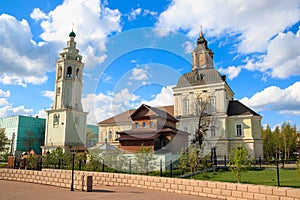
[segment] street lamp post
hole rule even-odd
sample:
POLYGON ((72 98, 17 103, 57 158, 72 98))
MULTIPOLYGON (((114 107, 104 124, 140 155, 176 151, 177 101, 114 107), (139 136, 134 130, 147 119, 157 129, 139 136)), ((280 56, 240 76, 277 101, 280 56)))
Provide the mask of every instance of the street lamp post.
POLYGON ((72 175, 71 179, 72 177, 71 184, 71 191, 74 191, 74 164, 75 156, 75 152, 73 149, 72 154, 72 173, 71 177, 72 175))

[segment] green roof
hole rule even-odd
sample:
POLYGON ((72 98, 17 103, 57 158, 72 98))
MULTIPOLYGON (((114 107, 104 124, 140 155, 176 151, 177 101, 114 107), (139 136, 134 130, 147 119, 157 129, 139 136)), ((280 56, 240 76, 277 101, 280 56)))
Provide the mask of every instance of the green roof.
POLYGON ((73 29, 71 33, 70 31, 69 37, 74 37, 75 39, 76 35, 74 31, 73 33, 73 29))

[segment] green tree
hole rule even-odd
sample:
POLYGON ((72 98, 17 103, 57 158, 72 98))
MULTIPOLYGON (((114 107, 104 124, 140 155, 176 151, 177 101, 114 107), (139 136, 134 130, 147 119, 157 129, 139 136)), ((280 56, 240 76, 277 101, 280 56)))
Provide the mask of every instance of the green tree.
POLYGON ((0 152, 3 152, 7 150, 8 149, 9 141, 5 134, 5 130, 4 128, 0 128, 0 152))
POLYGON ((194 145, 189 148, 188 158, 189 160, 189 169, 191 174, 192 174, 196 171, 199 161, 198 149, 197 145, 194 145))
POLYGON ((297 149, 297 139, 296 126, 291 126, 290 123, 283 122, 281 129, 281 146, 284 154, 284 158, 285 160, 291 158, 291 156, 297 149))
POLYGON ((241 172, 249 169, 251 165, 251 161, 250 156, 248 152, 247 148, 242 145, 243 146, 238 146, 234 149, 231 150, 231 154, 229 156, 229 160, 230 170, 234 172, 236 174, 237 182, 240 183, 241 181, 241 172))
POLYGON ((269 125, 267 125, 266 129, 264 129, 262 130, 263 148, 264 158, 267 159, 272 159, 276 152, 276 143, 275 134, 273 134, 269 125))
POLYGON ((97 149, 92 149, 88 151, 90 152, 89 153, 87 157, 88 157, 88 163, 89 169, 94 170, 92 171, 97 171, 97 170, 100 166, 103 160, 103 156, 101 152, 103 150, 97 149))
POLYGON ((180 156, 178 160, 179 162, 178 168, 181 170, 182 174, 183 176, 187 170, 189 167, 188 168, 189 164, 189 153, 188 148, 182 148, 180 152, 180 156))

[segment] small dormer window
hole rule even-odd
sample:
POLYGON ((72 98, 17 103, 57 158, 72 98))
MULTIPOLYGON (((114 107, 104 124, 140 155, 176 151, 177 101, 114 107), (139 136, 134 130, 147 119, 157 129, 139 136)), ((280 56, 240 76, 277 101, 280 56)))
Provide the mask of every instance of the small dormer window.
POLYGON ((67 72, 66 77, 68 78, 72 78, 72 68, 70 65, 67 69, 67 72))

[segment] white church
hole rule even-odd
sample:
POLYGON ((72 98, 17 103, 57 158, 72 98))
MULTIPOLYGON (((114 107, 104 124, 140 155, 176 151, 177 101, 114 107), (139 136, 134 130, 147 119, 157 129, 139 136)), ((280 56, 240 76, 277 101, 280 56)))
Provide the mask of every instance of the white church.
POLYGON ((46 110, 46 120, 45 139, 45 143, 42 147, 43 153, 54 150, 59 147, 63 149, 63 151, 78 150, 84 150, 86 142, 86 119, 88 113, 83 111, 81 102, 82 94, 82 76, 84 65, 82 61, 82 57, 79 53, 79 51, 76 47, 75 39, 76 35, 73 31, 69 35, 69 40, 67 43, 67 47, 59 54, 59 58, 56 62, 56 69, 55 88, 54 101, 50 110, 46 110))

